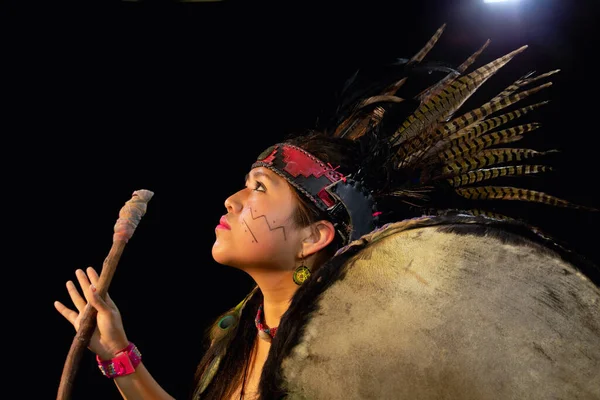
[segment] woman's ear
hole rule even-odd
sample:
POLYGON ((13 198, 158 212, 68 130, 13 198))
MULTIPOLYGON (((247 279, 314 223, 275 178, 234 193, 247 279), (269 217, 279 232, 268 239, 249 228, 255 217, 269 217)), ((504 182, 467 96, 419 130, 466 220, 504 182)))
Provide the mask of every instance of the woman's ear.
POLYGON ((335 229, 332 223, 326 220, 322 220, 312 224, 307 228, 309 233, 303 241, 302 252, 304 257, 309 256, 323 249, 332 242, 336 234, 335 229))

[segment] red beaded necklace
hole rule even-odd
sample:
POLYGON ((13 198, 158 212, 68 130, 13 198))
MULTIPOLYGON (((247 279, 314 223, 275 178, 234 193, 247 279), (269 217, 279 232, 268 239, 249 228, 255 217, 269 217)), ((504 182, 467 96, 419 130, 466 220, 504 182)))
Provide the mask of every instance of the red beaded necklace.
POLYGON ((257 314, 255 320, 255 324, 258 330, 259 337, 270 342, 275 336, 278 328, 276 327, 269 328, 264 324, 262 320, 263 308, 263 304, 261 304, 258 309, 257 314))

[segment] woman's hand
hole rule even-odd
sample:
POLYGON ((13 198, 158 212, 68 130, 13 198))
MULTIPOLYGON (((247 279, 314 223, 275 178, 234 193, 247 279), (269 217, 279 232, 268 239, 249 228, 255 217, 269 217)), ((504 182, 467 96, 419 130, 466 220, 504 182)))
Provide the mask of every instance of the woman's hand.
POLYGON ((97 294, 95 286, 99 280, 99 276, 92 267, 88 267, 85 273, 82 269, 76 270, 76 276, 84 296, 83 298, 72 281, 68 281, 66 285, 68 292, 77 311, 70 309, 58 301, 55 301, 54 306, 74 327, 77 332, 79 328, 82 316, 86 306, 88 303, 97 310, 96 321, 96 327, 88 345, 88 348, 99 356, 102 360, 110 360, 121 350, 128 346, 128 340, 124 330, 121 316, 117 307, 107 292, 105 301, 97 294))

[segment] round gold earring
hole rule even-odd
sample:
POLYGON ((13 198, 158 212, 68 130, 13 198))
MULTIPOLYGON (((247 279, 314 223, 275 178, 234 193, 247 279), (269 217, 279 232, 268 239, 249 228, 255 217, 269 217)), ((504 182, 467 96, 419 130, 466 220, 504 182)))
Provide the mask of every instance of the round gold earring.
POLYGON ((293 280, 297 285, 301 285, 310 277, 311 273, 309 268, 304 265, 304 259, 302 259, 301 265, 296 268, 293 275, 293 280))

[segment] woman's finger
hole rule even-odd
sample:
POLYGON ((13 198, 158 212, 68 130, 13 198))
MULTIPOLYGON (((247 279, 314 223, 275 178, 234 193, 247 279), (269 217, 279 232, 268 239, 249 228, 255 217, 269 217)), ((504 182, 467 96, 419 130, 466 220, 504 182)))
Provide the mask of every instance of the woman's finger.
POLYGON ((76 309, 81 313, 84 309, 87 303, 86 301, 81 295, 72 281, 68 281, 66 284, 67 290, 76 309))
POLYGON ((83 270, 79 269, 77 270, 76 271, 76 275, 80 286, 84 296, 88 303, 90 300, 90 294, 89 292, 90 282, 86 274, 83 270))
POLYGON ((74 326, 77 331, 78 327, 76 325, 76 320, 79 314, 73 310, 70 309, 60 302, 55 300, 54 305, 55 307, 58 312, 74 326))
MULTIPOLYGON (((91 302, 94 307, 99 310, 104 309, 108 310, 109 308, 115 310, 116 306, 112 300, 107 291, 105 294, 105 298, 103 299, 97 296, 95 290, 90 289, 94 294, 94 298, 91 302)), ((98 274, 93 267, 88 267, 86 271, 87 275, 90 280, 92 285, 97 289, 99 278, 98 274)))
MULTIPOLYGON (((99 312, 106 312, 111 313, 111 307, 107 304, 105 300, 101 298, 98 294, 96 286, 94 284, 90 284, 89 289, 89 295, 88 299, 91 306, 95 308, 99 312)), ((108 294, 105 295, 108 296, 108 294)))
POLYGON ((86 271, 88 276, 92 284, 93 284, 97 287, 98 286, 99 276, 95 269, 91 266, 86 269, 86 271))

